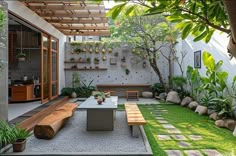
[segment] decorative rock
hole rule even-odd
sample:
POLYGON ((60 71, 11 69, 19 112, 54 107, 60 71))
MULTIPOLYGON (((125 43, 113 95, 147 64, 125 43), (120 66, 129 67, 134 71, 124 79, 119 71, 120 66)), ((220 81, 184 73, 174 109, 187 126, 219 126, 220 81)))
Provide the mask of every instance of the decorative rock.
POLYGON ((142 92, 143 99, 144 98, 152 98, 153 97, 153 93, 152 92, 144 91, 146 92, 142 92))
POLYGON ((162 100, 166 100, 167 95, 164 91, 164 93, 160 93, 159 96, 160 99, 162 100))
POLYGON ((230 119, 221 119, 223 120, 219 120, 215 121, 215 124, 216 126, 224 128, 224 127, 232 131, 233 131, 236 125, 236 122, 234 120, 230 119))
POLYGON ((200 115, 208 114, 207 113, 207 107, 199 105, 198 105, 195 111, 197 113, 200 115))
POLYGON ((215 111, 216 110, 210 109, 208 107, 207 114, 209 115, 213 114, 215 111))
POLYGON ((219 120, 221 118, 219 117, 217 112, 212 113, 209 117, 211 119, 215 120, 219 120))
POLYGON ((190 102, 190 104, 188 106, 189 108, 193 110, 199 105, 196 101, 194 101, 190 102))
POLYGON ((187 96, 187 97, 184 98, 181 102, 181 106, 185 106, 189 105, 189 103, 193 101, 192 98, 187 96))
POLYGON ((170 91, 167 96, 166 101, 169 102, 175 103, 178 104, 181 102, 180 98, 177 92, 175 91, 170 91))
POLYGON ((236 126, 233 132, 233 135, 236 136, 236 126))

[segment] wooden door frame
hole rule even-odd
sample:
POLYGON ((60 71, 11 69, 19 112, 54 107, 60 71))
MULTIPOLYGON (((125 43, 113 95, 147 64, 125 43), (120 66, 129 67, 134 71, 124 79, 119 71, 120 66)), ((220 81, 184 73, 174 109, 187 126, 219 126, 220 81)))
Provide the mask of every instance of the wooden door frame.
POLYGON ((50 73, 49 75, 50 79, 49 83, 50 87, 49 91, 51 92, 49 94, 50 100, 56 99, 54 98, 58 97, 59 92, 58 88, 59 90, 59 40, 57 38, 50 36, 50 73), (52 84, 54 83, 52 79, 52 55, 54 51, 56 54, 56 61, 57 59, 56 66, 56 90, 57 88, 56 92, 56 95, 53 96, 52 93, 52 84), (55 40, 57 45, 56 49, 55 51, 52 47, 52 40, 55 40))

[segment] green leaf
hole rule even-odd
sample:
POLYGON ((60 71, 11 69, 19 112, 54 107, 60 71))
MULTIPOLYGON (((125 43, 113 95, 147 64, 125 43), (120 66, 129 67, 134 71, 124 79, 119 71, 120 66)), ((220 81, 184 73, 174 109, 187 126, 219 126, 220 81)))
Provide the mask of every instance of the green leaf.
POLYGON ((215 68, 215 61, 213 57, 209 52, 205 51, 203 53, 203 62, 206 67, 207 68, 211 70, 214 70, 215 68))
POLYGON ((205 36, 205 41, 207 44, 210 40, 215 30, 210 30, 206 37, 205 36))
POLYGON ((215 70, 219 70, 221 67, 223 63, 223 61, 221 60, 217 62, 215 66, 215 70))
POLYGON ((127 16, 134 10, 136 6, 134 5, 130 6, 129 6, 125 14, 127 16))
POLYGON ((204 31, 204 32, 195 38, 194 39, 193 41, 196 42, 201 40, 207 36, 207 31, 204 31))
POLYGON ((182 39, 186 39, 186 38, 189 34, 191 31, 193 25, 194 24, 190 23, 186 25, 183 30, 181 36, 182 39))

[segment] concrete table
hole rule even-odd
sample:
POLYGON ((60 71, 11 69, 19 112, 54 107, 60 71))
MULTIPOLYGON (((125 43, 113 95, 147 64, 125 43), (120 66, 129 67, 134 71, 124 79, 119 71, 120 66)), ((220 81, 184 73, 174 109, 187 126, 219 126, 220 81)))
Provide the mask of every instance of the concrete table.
POLYGON ((81 109, 86 109, 87 111, 87 130, 90 131, 113 131, 114 129, 114 120, 115 110, 117 109, 118 97, 116 96, 111 96, 110 98, 106 98, 105 103, 104 101, 101 105, 97 104, 97 100, 92 96, 91 96, 78 107, 81 109))

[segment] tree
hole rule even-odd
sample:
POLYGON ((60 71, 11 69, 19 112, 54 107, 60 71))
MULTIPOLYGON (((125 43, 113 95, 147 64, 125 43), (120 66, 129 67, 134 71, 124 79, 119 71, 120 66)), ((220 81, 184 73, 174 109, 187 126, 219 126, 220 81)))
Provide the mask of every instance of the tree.
POLYGON ((170 28, 164 17, 159 15, 154 15, 156 16, 142 16, 126 17, 122 18, 120 15, 119 20, 120 21, 116 21, 116 23, 120 23, 114 28, 114 32, 118 31, 119 33, 120 34, 112 35, 111 39, 115 38, 119 38, 119 37, 123 39, 123 42, 129 42, 133 44, 135 49, 134 53, 140 57, 143 58, 147 57, 152 68, 158 76, 160 82, 164 87, 167 91, 167 87, 162 75, 159 67, 157 63, 161 53, 160 52, 163 47, 168 47, 170 44, 169 39, 170 41, 171 33, 170 28))
MULTIPOLYGON (((224 5, 223 0, 170 0, 166 1, 160 0, 122 0, 122 3, 113 7, 109 12, 108 15, 111 15, 114 20, 121 13, 130 16, 134 15, 135 10, 142 6, 144 7, 145 13, 146 15, 161 14, 165 14, 168 20, 172 22, 178 22, 177 26, 180 30, 182 39, 184 39, 190 34, 194 36, 194 41, 204 40, 205 42, 209 42, 215 30, 218 30, 229 34, 230 32, 228 18, 224 5)), ((121 2, 116 0, 114 1, 121 2)), ((100 1, 102 0, 95 0, 100 1)))

